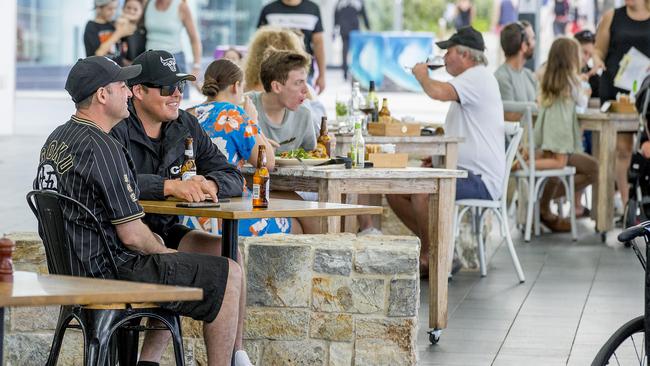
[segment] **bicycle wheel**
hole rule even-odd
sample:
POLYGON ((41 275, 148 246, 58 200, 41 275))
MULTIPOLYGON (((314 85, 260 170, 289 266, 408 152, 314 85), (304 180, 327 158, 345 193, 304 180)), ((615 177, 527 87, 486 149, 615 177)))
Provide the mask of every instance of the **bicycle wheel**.
POLYGON ((644 347, 645 336, 644 331, 644 316, 640 316, 631 320, 618 329, 606 342, 599 351, 591 365, 593 366, 616 365, 647 365, 647 357, 644 347))

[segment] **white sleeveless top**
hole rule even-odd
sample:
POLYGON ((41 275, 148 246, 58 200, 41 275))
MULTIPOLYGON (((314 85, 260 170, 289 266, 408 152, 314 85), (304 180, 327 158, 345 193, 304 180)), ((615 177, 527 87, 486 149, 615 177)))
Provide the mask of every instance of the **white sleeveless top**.
POLYGON ((174 54, 182 51, 181 40, 180 36, 183 26, 179 13, 179 8, 181 0, 172 0, 170 5, 166 11, 161 11, 155 8, 156 0, 150 0, 145 11, 146 45, 146 50, 164 50, 174 54))

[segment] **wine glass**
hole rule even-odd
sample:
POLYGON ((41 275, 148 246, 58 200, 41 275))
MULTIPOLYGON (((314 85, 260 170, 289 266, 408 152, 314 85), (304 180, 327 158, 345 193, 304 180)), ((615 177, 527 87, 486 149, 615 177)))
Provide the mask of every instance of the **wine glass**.
MULTIPOLYGON (((436 70, 445 66, 444 58, 441 56, 437 55, 433 57, 427 57, 426 61, 425 62, 427 66, 431 71, 436 70)), ((404 69, 408 71, 412 71, 412 67, 404 66, 404 69)))

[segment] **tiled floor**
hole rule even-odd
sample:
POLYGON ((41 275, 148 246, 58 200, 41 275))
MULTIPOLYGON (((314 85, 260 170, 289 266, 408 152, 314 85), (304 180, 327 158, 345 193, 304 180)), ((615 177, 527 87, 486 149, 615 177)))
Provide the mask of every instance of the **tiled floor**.
POLYGON ((460 272, 449 285, 449 323, 437 345, 430 345, 427 334, 427 283, 422 283, 422 305, 420 311, 420 327, 417 340, 420 365, 475 365, 513 366, 589 365, 610 334, 626 321, 642 313, 643 289, 643 271, 633 251, 615 244, 615 232, 610 233, 608 239, 610 246, 601 243, 598 235, 593 233, 593 227, 584 222, 580 226, 580 241, 572 242, 568 235, 546 234, 527 244, 519 236, 515 238, 516 247, 528 281, 519 285, 506 247, 501 246, 491 260, 487 277, 481 279, 477 272, 460 272))
MULTIPOLYGON (((616 232, 609 233, 609 246, 602 244, 590 225, 582 220, 579 230, 580 240, 573 243, 568 235, 543 235, 530 243, 524 243, 518 234, 514 232, 516 247, 528 281, 519 285, 506 247, 501 246, 490 262, 487 277, 481 279, 477 272, 460 272, 449 285, 449 323, 437 345, 430 345, 427 334, 428 295, 426 283, 422 283, 422 297, 418 338, 419 365, 473 365, 516 366, 588 365, 607 338, 618 326, 642 313, 643 285, 642 269, 632 251, 614 244, 616 232)), ((0 234, 13 231, 35 230, 35 222, 25 203, 24 197, 35 174, 38 151, 45 137, 0 137, 0 171, 4 172, 0 192, 0 234)))

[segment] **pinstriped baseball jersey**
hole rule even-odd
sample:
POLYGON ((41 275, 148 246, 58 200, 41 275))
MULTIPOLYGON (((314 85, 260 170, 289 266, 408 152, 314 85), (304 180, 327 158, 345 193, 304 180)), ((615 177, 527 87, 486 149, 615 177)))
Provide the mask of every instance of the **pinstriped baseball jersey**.
MULTIPOLYGON (((70 197, 82 203, 96 216, 107 238, 109 246, 117 266, 138 255, 124 246, 117 236, 115 225, 121 224, 143 217, 144 213, 138 202, 139 193, 135 178, 134 165, 125 148, 91 121, 73 116, 70 120, 56 129, 48 138, 41 150, 37 177, 34 182, 34 189, 49 189, 70 197)), ((78 210, 71 206, 64 206, 65 230, 72 248, 69 259, 73 275, 90 277, 109 278, 113 277, 110 263, 98 234, 92 227, 91 221, 87 214, 78 210)))

